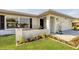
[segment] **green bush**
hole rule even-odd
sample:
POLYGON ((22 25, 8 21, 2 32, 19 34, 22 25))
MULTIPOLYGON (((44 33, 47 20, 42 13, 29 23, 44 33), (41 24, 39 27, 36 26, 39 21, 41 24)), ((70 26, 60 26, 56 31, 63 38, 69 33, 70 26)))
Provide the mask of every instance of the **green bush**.
POLYGON ((35 37, 31 37, 30 40, 31 41, 35 41, 36 40, 35 37))
POLYGON ((45 35, 43 33, 42 35, 38 35, 38 38, 41 39, 45 39, 45 35))
POLYGON ((20 37, 19 42, 19 44, 21 44, 25 43, 25 41, 23 37, 20 37))
POLYGON ((79 37, 77 37, 73 39, 69 42, 71 43, 75 46, 78 46, 79 44, 79 37))
POLYGON ((25 40, 29 41, 27 42, 31 42, 31 39, 29 38, 25 40))
POLYGON ((77 28, 78 27, 74 26, 74 30, 77 30, 77 28))
POLYGON ((45 38, 48 38, 50 36, 48 34, 44 34, 45 38))

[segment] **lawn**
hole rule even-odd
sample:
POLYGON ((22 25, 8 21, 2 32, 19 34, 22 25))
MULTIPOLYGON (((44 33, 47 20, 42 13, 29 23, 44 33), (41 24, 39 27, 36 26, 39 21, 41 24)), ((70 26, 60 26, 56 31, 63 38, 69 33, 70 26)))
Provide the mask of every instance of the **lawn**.
POLYGON ((70 50, 74 49, 64 44, 62 44, 58 42, 54 41, 50 39, 42 40, 35 41, 28 43, 25 44, 17 47, 15 43, 15 35, 12 35, 8 36, 0 36, 0 50, 70 50))

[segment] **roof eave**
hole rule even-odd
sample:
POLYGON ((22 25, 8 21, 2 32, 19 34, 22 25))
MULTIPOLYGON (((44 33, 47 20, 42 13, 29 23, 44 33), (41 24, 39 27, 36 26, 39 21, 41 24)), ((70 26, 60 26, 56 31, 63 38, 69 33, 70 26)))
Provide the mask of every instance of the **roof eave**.
POLYGON ((75 19, 74 17, 67 15, 64 14, 50 9, 49 10, 42 13, 43 14, 38 15, 40 18, 40 16, 44 16, 49 14, 53 14, 66 17, 70 18, 75 19))
POLYGON ((26 13, 22 12, 12 11, 0 9, 0 13, 8 14, 15 15, 25 16, 36 17, 37 17, 37 15, 26 13))

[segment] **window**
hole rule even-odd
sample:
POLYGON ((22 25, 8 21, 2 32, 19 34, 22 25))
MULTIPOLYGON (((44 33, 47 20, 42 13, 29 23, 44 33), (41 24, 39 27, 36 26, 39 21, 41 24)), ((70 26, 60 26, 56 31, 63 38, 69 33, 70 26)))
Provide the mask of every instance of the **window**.
POLYGON ((29 23, 30 19, 29 21, 29 18, 20 18, 20 23, 29 23))
POLYGON ((4 29, 4 16, 2 15, 0 15, 0 29, 4 29))
POLYGON ((7 28, 16 28, 17 27, 17 23, 16 18, 7 18, 6 21, 7 24, 7 28))
POLYGON ((28 18, 20 18, 19 26, 20 25, 19 27, 24 28, 29 28, 30 26, 29 27, 30 23, 30 19, 28 18))
POLYGON ((18 28, 16 27, 24 28, 28 28, 32 27, 32 23, 30 22, 32 22, 32 18, 20 18, 18 21, 18 18, 12 17, 8 17, 7 16, 6 21, 7 28, 18 28))

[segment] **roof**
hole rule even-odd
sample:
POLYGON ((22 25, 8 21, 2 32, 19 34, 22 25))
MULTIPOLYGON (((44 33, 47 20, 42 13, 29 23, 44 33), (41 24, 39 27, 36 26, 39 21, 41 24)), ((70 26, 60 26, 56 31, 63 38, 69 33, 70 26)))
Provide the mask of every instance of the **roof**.
POLYGON ((44 12, 45 13, 43 13, 38 16, 43 16, 48 14, 52 14, 65 17, 76 19, 74 17, 61 13, 50 9, 49 10, 44 12))
POLYGON ((15 15, 27 16, 38 17, 43 16, 48 14, 52 14, 65 17, 71 18, 75 18, 68 15, 61 13, 58 12, 50 9, 44 12, 39 15, 32 14, 21 12, 12 11, 0 9, 0 13, 3 13, 15 15))
POLYGON ((26 16, 31 16, 36 17, 37 15, 26 13, 22 12, 12 11, 0 9, 0 13, 3 13, 15 15, 26 16))

